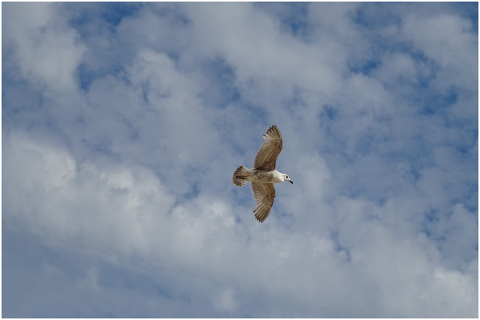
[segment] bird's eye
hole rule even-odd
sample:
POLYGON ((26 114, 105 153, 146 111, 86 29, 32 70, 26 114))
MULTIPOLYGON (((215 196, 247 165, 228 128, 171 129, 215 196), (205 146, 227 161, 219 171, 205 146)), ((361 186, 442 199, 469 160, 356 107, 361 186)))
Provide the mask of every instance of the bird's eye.
POLYGON ((286 175, 286 178, 289 179, 288 175, 286 175))

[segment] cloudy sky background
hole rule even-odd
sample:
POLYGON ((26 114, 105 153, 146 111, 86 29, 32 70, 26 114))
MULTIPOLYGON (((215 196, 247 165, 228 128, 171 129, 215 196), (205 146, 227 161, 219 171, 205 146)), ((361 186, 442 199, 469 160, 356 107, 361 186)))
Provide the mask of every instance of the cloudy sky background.
POLYGON ((477 3, 378 4, 346 3, 238 3, 147 3, 3 3, 3 102, 3 195, 3 317, 478 317, 477 243, 478 17, 477 3), (276 166, 296 183, 276 185, 277 197, 270 217, 261 225, 253 217, 254 198, 249 184, 241 189, 230 182, 234 169, 241 164, 251 167, 264 133, 272 123, 279 126, 285 143, 276 166))

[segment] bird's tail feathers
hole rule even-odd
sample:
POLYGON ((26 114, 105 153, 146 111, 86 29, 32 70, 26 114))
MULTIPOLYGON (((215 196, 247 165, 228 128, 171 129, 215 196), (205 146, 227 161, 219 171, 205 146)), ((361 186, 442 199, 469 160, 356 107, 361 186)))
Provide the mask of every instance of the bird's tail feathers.
POLYGON ((241 165, 234 171, 233 175, 232 180, 235 185, 239 186, 243 186, 248 182, 247 177, 249 174, 249 170, 245 167, 242 165, 241 165))

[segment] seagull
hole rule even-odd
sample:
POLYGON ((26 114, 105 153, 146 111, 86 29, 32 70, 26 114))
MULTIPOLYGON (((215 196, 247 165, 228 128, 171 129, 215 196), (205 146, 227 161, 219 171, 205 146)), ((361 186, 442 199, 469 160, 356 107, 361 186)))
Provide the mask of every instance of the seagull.
POLYGON ((256 201, 256 205, 253 211, 257 220, 261 223, 266 220, 270 212, 274 202, 275 194, 275 190, 273 184, 287 181, 293 184, 288 175, 280 172, 276 170, 276 161, 278 156, 282 149, 282 137, 277 125, 272 125, 263 136, 265 140, 261 146, 255 158, 253 170, 250 170, 241 165, 234 171, 232 179, 233 183, 238 186, 243 186, 250 180, 252 187, 254 197, 256 201))

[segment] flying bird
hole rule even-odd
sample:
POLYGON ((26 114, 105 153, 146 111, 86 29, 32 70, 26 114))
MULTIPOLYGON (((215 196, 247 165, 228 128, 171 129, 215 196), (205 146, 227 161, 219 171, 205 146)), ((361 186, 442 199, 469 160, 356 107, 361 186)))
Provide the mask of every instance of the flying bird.
POLYGON ((273 184, 288 181, 293 184, 288 175, 280 172, 276 170, 276 161, 282 149, 282 137, 277 125, 272 125, 263 136, 265 140, 261 146, 255 158, 253 170, 250 170, 241 165, 234 171, 232 179, 233 183, 238 186, 243 186, 250 180, 252 187, 254 197, 256 201, 256 205, 254 209, 255 217, 259 222, 263 222, 269 215, 274 202, 275 194, 275 190, 273 184))

